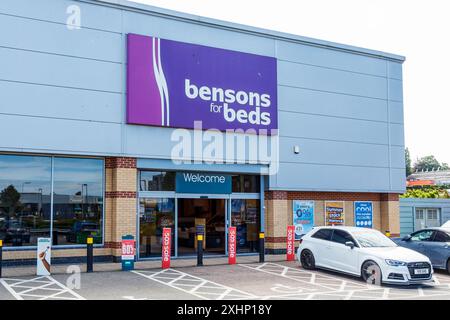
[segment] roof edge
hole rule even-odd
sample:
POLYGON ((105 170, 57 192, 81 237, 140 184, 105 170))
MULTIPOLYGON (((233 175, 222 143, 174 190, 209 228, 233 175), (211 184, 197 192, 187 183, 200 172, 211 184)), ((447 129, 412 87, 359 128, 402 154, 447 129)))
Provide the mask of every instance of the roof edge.
POLYGON ((211 18, 196 15, 139 3, 133 2, 126 0, 75 0, 78 1, 98 5, 118 7, 124 10, 143 12, 155 15, 164 16, 168 18, 189 21, 217 28, 225 29, 257 35, 281 40, 301 43, 303 44, 356 54, 364 55, 402 63, 406 60, 405 56, 365 48, 349 45, 323 40, 302 36, 284 32, 267 29, 211 18))

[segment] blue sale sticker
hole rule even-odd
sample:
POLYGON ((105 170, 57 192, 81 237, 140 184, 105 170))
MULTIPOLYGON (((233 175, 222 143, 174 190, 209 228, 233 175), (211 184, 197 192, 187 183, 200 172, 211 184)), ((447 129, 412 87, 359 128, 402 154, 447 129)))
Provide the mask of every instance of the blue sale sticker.
POLYGON ((372 228, 373 226, 373 206, 372 202, 364 202, 360 201, 362 202, 354 202, 355 225, 357 227, 361 227, 372 228))

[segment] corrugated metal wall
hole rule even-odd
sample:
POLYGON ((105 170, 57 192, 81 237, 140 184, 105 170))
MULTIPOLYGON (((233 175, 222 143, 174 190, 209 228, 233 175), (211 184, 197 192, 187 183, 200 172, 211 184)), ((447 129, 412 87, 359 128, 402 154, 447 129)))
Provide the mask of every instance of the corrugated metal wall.
POLYGON ((126 65, 126 33, 135 33, 257 54, 278 57, 279 120, 280 136, 280 170, 277 176, 269 178, 269 187, 275 190, 366 191, 379 192, 403 192, 405 183, 402 78, 401 60, 368 55, 366 51, 360 53, 303 44, 297 41, 243 31, 226 25, 208 24, 208 19, 172 17, 160 14, 103 5, 92 1, 49 0, 1 0, 0 5, 0 26, 2 33, 0 40, 0 134, 0 151, 12 151, 96 155, 117 155, 159 159, 169 159, 173 144, 169 139, 173 129, 125 125, 126 65), (68 6, 76 4, 81 10, 81 29, 67 30, 68 6), (293 145, 300 145, 300 154, 293 154, 293 145))
POLYGON ((400 198, 400 230, 402 237, 415 231, 414 220, 414 216, 415 208, 439 208, 441 211, 441 224, 445 223, 446 221, 450 220, 450 199, 430 199, 408 198, 400 198))

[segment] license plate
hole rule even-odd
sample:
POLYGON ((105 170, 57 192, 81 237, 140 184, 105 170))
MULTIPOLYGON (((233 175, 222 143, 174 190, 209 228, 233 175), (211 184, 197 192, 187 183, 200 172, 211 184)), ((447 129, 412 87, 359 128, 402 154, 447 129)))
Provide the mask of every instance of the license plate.
POLYGON ((425 268, 427 269, 416 269, 414 270, 414 274, 419 275, 427 274, 429 273, 429 269, 425 268))

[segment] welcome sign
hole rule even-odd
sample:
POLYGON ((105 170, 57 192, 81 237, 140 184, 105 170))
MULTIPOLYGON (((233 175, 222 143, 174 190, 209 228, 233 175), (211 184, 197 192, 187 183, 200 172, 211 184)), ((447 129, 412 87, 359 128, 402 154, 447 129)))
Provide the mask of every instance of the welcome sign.
POLYGON ((132 124, 193 129, 195 121, 201 121, 203 129, 231 130, 242 129, 268 130, 277 129, 277 70, 275 58, 191 44, 134 34, 127 34, 127 123, 132 124))
POLYGON ((231 193, 232 189, 232 181, 231 175, 216 173, 181 172, 176 172, 176 182, 175 184, 176 192, 181 193, 188 193, 211 194, 227 194, 231 193))

